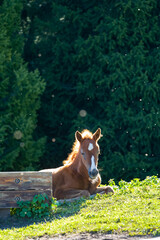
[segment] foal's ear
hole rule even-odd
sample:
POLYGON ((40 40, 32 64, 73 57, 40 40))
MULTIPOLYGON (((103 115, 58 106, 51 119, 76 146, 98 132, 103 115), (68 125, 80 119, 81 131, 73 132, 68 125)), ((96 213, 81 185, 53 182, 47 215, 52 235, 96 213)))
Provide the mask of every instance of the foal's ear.
POLYGON ((76 131, 75 136, 75 137, 80 143, 82 140, 82 134, 78 131, 76 131))
POLYGON ((101 129, 99 127, 97 130, 93 135, 93 139, 96 141, 97 141, 102 137, 101 133, 101 129))

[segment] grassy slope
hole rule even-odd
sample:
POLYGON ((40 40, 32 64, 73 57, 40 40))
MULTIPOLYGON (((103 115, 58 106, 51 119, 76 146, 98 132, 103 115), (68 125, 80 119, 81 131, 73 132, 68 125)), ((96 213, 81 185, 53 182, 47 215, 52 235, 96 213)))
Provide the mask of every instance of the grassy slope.
MULTIPOLYGON (((40 224, 34 224, 24 228, 17 228, 0 230, 0 239, 24 239, 27 237, 42 236, 46 234, 50 235, 59 234, 70 232, 87 232, 95 231, 121 233, 126 232, 130 235, 160 235, 160 180, 156 177, 151 177, 141 181, 135 179, 128 183, 121 181, 118 186, 114 186, 115 190, 115 194, 112 196, 103 195, 103 196, 98 195, 93 199, 86 200, 84 199, 71 203, 58 206, 54 217, 49 221, 45 221, 40 224)), ((112 186, 114 183, 112 180, 112 186)))

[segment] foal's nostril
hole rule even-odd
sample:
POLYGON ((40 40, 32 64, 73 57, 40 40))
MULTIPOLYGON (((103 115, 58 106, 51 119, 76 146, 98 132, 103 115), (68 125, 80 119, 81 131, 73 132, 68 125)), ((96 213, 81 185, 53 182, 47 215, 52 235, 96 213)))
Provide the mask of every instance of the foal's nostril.
POLYGON ((89 172, 88 172, 91 179, 97 178, 96 177, 99 172, 98 169, 94 169, 91 171, 90 169, 89 172))
POLYGON ((91 171, 92 176, 96 176, 98 174, 98 170, 97 169, 93 169, 92 173, 91 171))

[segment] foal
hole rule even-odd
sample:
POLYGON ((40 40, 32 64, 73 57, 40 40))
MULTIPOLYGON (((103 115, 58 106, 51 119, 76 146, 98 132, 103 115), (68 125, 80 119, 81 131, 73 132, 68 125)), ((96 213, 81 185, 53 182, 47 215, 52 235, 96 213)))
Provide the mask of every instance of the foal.
POLYGON ((76 131, 75 136, 76 140, 73 146, 72 153, 68 156, 67 160, 63 162, 64 166, 54 169, 50 169, 40 170, 44 172, 48 171, 52 172, 53 197, 60 199, 77 198, 83 196, 88 197, 92 194, 101 193, 101 194, 110 192, 114 193, 113 189, 109 186, 105 187, 98 187, 101 182, 101 178, 99 172, 97 168, 98 162, 98 156, 100 152, 98 141, 101 136, 101 130, 99 127, 93 135, 89 130, 85 130, 81 133, 78 131, 76 131))

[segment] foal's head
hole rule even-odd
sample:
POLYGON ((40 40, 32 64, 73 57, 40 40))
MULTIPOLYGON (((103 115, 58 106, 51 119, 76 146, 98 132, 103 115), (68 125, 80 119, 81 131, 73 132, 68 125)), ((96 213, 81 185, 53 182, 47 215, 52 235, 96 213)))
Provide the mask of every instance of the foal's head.
POLYGON ((84 130, 81 134, 78 130, 75 135, 77 140, 79 141, 80 145, 79 151, 82 159, 83 163, 88 171, 88 176, 89 174, 90 179, 95 179, 99 173, 97 168, 98 162, 98 156, 100 152, 99 146, 98 143, 97 143, 101 136, 101 130, 99 127, 96 132, 93 134, 87 130, 84 130))

